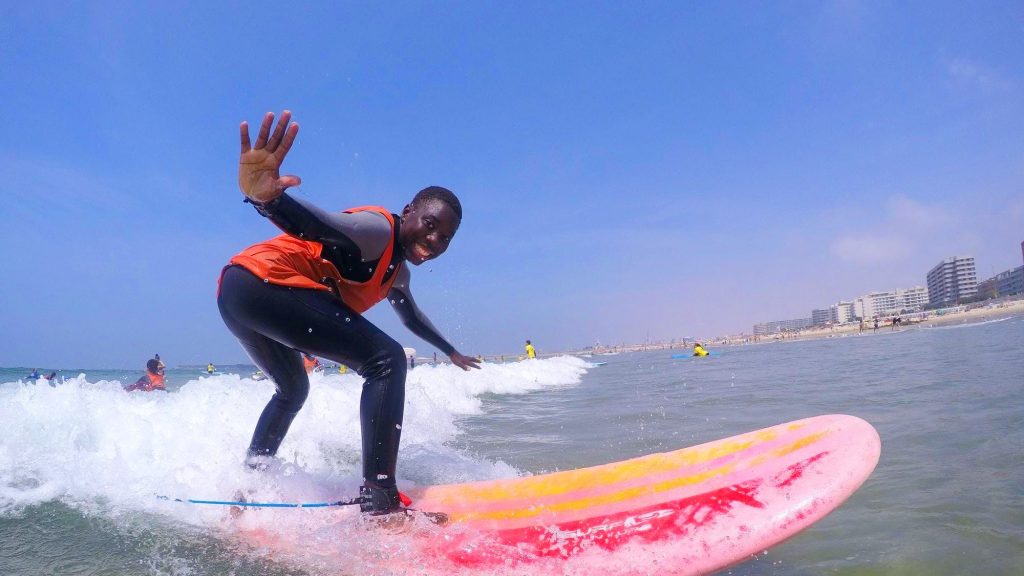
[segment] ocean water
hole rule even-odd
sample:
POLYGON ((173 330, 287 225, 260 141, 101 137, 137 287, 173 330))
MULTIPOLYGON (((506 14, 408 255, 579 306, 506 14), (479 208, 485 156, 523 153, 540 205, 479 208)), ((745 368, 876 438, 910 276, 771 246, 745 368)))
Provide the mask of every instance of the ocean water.
MULTIPOLYGON (((410 372, 399 474, 406 485, 507 477, 589 466, 696 444, 804 417, 842 412, 863 417, 877 428, 884 444, 877 470, 847 503, 800 535, 722 573, 739 575, 1024 574, 1024 316, 966 325, 915 329, 813 341, 772 343, 719 349, 720 356, 699 361, 674 359, 664 350, 579 359, 566 357, 493 366, 469 374, 448 366, 419 366, 410 372)), ((169 393, 123 393, 120 388, 142 372, 69 370, 60 386, 20 381, 27 369, 0 369, 0 575, 175 575, 419 574, 432 572, 402 534, 385 534, 360 522, 356 513, 334 509, 262 510, 232 521, 222 507, 189 505, 159 500, 156 495, 230 500, 238 489, 266 501, 325 501, 354 494, 359 483, 358 376, 314 374, 310 397, 282 447, 280 465, 267 474, 247 473, 239 463, 258 415, 273 389, 267 381, 250 381, 247 367, 233 367, 237 372, 207 378, 196 371, 169 371, 169 393), (234 535, 238 526, 264 535, 265 548, 242 543, 234 535)), ((506 570, 510 574, 672 573, 658 558, 635 553, 506 570)))

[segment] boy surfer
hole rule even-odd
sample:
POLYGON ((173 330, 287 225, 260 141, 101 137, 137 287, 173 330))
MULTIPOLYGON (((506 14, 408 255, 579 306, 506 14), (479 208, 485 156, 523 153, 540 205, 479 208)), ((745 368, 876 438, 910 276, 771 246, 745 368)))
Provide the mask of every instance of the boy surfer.
POLYGON ((419 265, 444 253, 462 221, 461 203, 450 190, 433 186, 421 190, 399 215, 377 206, 363 206, 332 214, 284 192, 302 181, 295 175, 280 176, 279 169, 298 134, 299 124, 290 123, 291 113, 284 110, 275 128, 273 113, 265 114, 255 143, 251 143, 246 121, 240 125, 241 149, 238 181, 247 202, 286 233, 252 246, 233 257, 222 273, 218 293, 218 307, 228 328, 236 336, 254 363, 275 382, 276 391, 259 418, 247 453, 246 464, 256 469, 266 468, 266 459, 275 455, 291 423, 308 396, 309 382, 300 350, 349 366, 365 379, 360 400, 363 478, 361 511, 376 515, 401 509, 395 474, 404 408, 406 365, 403 347, 361 315, 386 296, 407 328, 448 355, 453 364, 463 369, 479 368, 478 361, 455 350, 416 306, 410 290, 409 264, 419 265))

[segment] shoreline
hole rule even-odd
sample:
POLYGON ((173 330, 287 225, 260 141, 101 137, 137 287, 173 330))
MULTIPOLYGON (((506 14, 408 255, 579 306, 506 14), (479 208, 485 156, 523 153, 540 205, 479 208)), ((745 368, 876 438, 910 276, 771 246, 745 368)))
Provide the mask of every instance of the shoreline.
MULTIPOLYGON (((759 336, 747 334, 694 339, 707 347, 728 347, 858 336, 865 336, 906 331, 910 329, 977 323, 1024 314, 1024 296, 987 304, 977 303, 965 306, 909 314, 905 315, 900 325, 894 329, 891 325, 891 317, 880 318, 878 328, 874 329, 873 322, 865 322, 863 328, 858 322, 835 326, 810 329, 759 336)), ((538 353, 537 358, 549 358, 561 356, 594 357, 624 353, 657 350, 683 350, 691 348, 693 341, 685 341, 638 344, 627 344, 597 348, 538 353)), ((477 355, 481 360, 499 364, 524 360, 526 355, 522 352, 511 354, 477 355)), ((446 359, 420 356, 416 355, 416 365, 441 365, 450 363, 446 359)), ((174 370, 205 370, 205 365, 178 365, 174 370)), ((60 372, 87 371, 80 368, 56 370, 60 372)), ((111 370, 135 370, 131 369, 104 369, 96 368, 88 371, 111 370)), ((228 363, 223 366, 239 367, 245 364, 228 363)), ((4 367, 13 370, 29 370, 22 367, 4 367)))
POLYGON ((880 320, 876 330, 871 322, 865 322, 862 329, 860 323, 850 323, 838 326, 810 329, 755 337, 751 336, 709 339, 705 342, 709 345, 722 346, 737 346, 788 341, 800 341, 899 332, 914 328, 927 328, 943 326, 977 323, 1024 314, 1024 299, 1016 299, 967 309, 946 309, 915 314, 921 317, 904 320, 894 329, 891 322, 891 316, 880 320))
MULTIPOLYGON (((974 304, 970 309, 966 306, 904 315, 905 319, 894 330, 891 324, 891 317, 880 318, 877 331, 871 322, 865 322, 862 330, 859 322, 836 326, 801 330, 755 337, 749 334, 701 339, 695 339, 707 347, 729 347, 836 338, 896 333, 912 329, 977 323, 1024 314, 1024 297, 982 305, 974 304)), ((598 350, 578 350, 541 355, 547 357, 562 355, 587 356, 654 350, 672 350, 689 349, 693 344, 669 343, 638 344, 608 347, 598 350)))

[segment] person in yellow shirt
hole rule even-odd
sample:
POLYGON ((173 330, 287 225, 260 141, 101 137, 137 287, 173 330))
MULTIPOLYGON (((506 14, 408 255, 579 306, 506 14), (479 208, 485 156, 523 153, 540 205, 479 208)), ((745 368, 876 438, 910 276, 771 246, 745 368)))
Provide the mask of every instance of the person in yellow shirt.
POLYGON ((526 340, 525 349, 528 359, 536 359, 536 353, 535 349, 530 340, 526 340))
POLYGON ((693 350, 693 356, 697 356, 700 357, 709 355, 709 352, 699 343, 694 343, 693 350))

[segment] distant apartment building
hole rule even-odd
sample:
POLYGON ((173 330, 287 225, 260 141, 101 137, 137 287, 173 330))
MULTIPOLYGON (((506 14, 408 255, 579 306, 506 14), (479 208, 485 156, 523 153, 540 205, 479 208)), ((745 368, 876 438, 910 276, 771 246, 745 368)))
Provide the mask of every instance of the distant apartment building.
POLYGON ((927 284, 929 303, 933 305, 956 304, 961 300, 975 295, 977 291, 977 278, 974 258, 969 256, 955 256, 943 260, 929 271, 927 275, 927 284))
POLYGON ((829 324, 832 322, 831 317, 831 308, 825 308, 823 309, 813 309, 811 315, 812 325, 817 326, 821 326, 829 324))
POLYGON ((854 300, 855 306, 855 315, 863 319, 869 319, 884 314, 882 310, 892 309, 895 301, 891 293, 887 292, 873 292, 866 295, 859 297, 854 300))
POLYGON ((1024 293, 1024 266, 1021 266, 1002 272, 977 284, 977 294, 987 298, 994 298, 1002 296, 1019 294, 1024 293))
POLYGON ((920 311, 925 305, 929 303, 929 292, 926 287, 919 286, 902 291, 903 310, 910 311, 920 311))
POLYGON ((811 320, 814 326, 819 326, 843 324, 853 321, 855 318, 855 313, 854 302, 842 301, 825 308, 812 310, 811 320))
POLYGON ((856 319, 855 308, 854 302, 850 301, 841 301, 831 307, 834 311, 833 318, 835 323, 842 324, 852 322, 856 319))
POLYGON ((918 286, 907 289, 897 289, 890 291, 871 292, 854 300, 851 317, 857 317, 865 319, 902 313, 919 311, 928 301, 929 290, 924 287, 918 286))
POLYGON ((813 323, 812 318, 803 318, 798 319, 774 321, 760 324, 755 324, 753 328, 754 334, 759 336, 764 335, 776 334, 782 332, 799 330, 812 327, 813 323))

